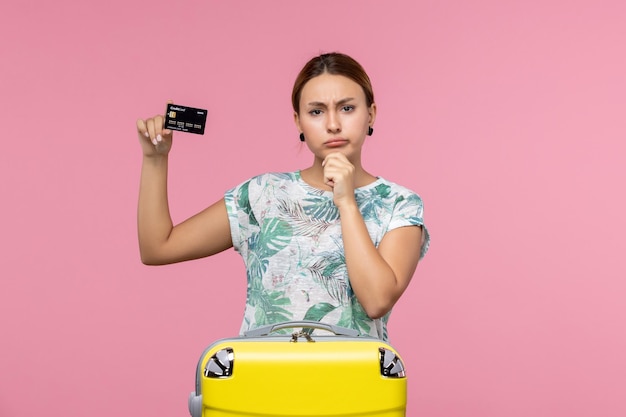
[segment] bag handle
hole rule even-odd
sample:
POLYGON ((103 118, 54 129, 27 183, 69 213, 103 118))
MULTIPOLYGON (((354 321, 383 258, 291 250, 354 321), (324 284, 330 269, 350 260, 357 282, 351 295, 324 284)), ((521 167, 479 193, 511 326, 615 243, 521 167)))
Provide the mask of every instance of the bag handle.
POLYGON ((261 327, 243 332, 243 337, 252 337, 267 336, 271 333, 279 330, 299 327, 317 329, 328 331, 338 336, 347 336, 354 337, 359 336, 359 332, 357 330, 320 322, 307 320, 300 321, 291 321, 278 323, 261 327))

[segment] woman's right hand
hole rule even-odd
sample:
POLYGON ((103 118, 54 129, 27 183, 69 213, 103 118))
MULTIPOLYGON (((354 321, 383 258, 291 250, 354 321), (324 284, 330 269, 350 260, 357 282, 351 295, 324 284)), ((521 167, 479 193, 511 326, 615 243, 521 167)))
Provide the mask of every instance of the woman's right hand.
POLYGON ((169 129, 164 129, 164 115, 158 115, 147 119, 137 119, 137 128, 138 136, 144 155, 150 157, 152 156, 167 155, 172 147, 173 132, 169 129))

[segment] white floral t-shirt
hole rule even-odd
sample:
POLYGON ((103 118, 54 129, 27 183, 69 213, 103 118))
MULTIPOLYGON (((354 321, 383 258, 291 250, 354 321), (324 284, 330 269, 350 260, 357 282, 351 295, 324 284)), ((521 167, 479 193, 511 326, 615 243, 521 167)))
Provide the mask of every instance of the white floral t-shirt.
MULTIPOLYGON (((316 189, 303 181, 299 171, 290 173, 270 173, 257 176, 226 192, 225 197, 234 249, 242 255, 247 271, 247 299, 241 332, 265 325, 294 320, 313 320, 358 330, 363 335, 368 335, 387 340, 387 323, 389 314, 380 319, 372 319, 367 316, 351 288, 344 257, 341 228, 338 209, 334 204, 332 192, 316 189)), ((387 231, 400 227, 418 225, 424 229, 420 258, 427 252, 430 238, 423 222, 423 206, 421 198, 412 191, 378 177, 375 182, 355 190, 356 200, 372 240, 377 248, 387 231)))

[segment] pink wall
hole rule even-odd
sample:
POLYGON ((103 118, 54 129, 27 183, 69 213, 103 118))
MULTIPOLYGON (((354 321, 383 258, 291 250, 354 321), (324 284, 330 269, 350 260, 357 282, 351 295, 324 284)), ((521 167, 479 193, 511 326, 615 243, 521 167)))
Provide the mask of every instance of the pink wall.
POLYGON ((427 223, 433 236, 432 247, 391 319, 392 342, 403 354, 410 370, 409 417, 626 416, 625 217, 626 3, 620 0, 462 1, 111 1, 93 2, 62 0, 53 2, 9 2, 2 6, 0 86, 1 151, 0 388, 0 416, 186 416, 186 397, 192 389, 196 361, 203 348, 216 338, 234 335, 239 330, 245 287, 242 263, 233 251, 197 262, 158 268, 146 267, 139 262, 135 230, 135 210, 141 158, 134 131, 135 118, 161 112, 167 99, 210 110, 206 136, 177 135, 172 159, 171 196, 174 217, 180 220, 218 199, 224 190, 258 172, 299 169, 311 161, 293 126, 289 98, 292 80, 305 60, 322 51, 339 50, 353 55, 368 69, 375 86, 379 111, 375 134, 366 146, 366 166, 377 174, 416 189, 425 200, 427 223))

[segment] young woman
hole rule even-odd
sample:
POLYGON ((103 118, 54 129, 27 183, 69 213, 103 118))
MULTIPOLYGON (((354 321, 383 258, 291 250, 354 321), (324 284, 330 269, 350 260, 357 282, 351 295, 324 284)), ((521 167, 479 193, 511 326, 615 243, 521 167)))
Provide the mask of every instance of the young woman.
POLYGON ((412 191, 366 172, 361 163, 361 151, 367 135, 372 135, 377 112, 371 83, 362 66, 346 54, 330 53, 313 58, 303 68, 295 81, 292 98, 296 128, 313 155, 313 165, 300 171, 259 175, 226 192, 224 198, 175 227, 169 213, 167 193, 168 155, 172 145, 172 131, 163 128, 164 117, 160 115, 136 122, 143 155, 138 211, 138 230, 141 259, 146 265, 166 264, 210 256, 232 247, 242 255, 247 271, 247 300, 241 331, 283 321, 309 319, 356 329, 365 334, 387 340, 387 321, 392 308, 408 286, 419 261, 428 248, 429 238, 423 222, 423 208, 421 198, 412 191))

